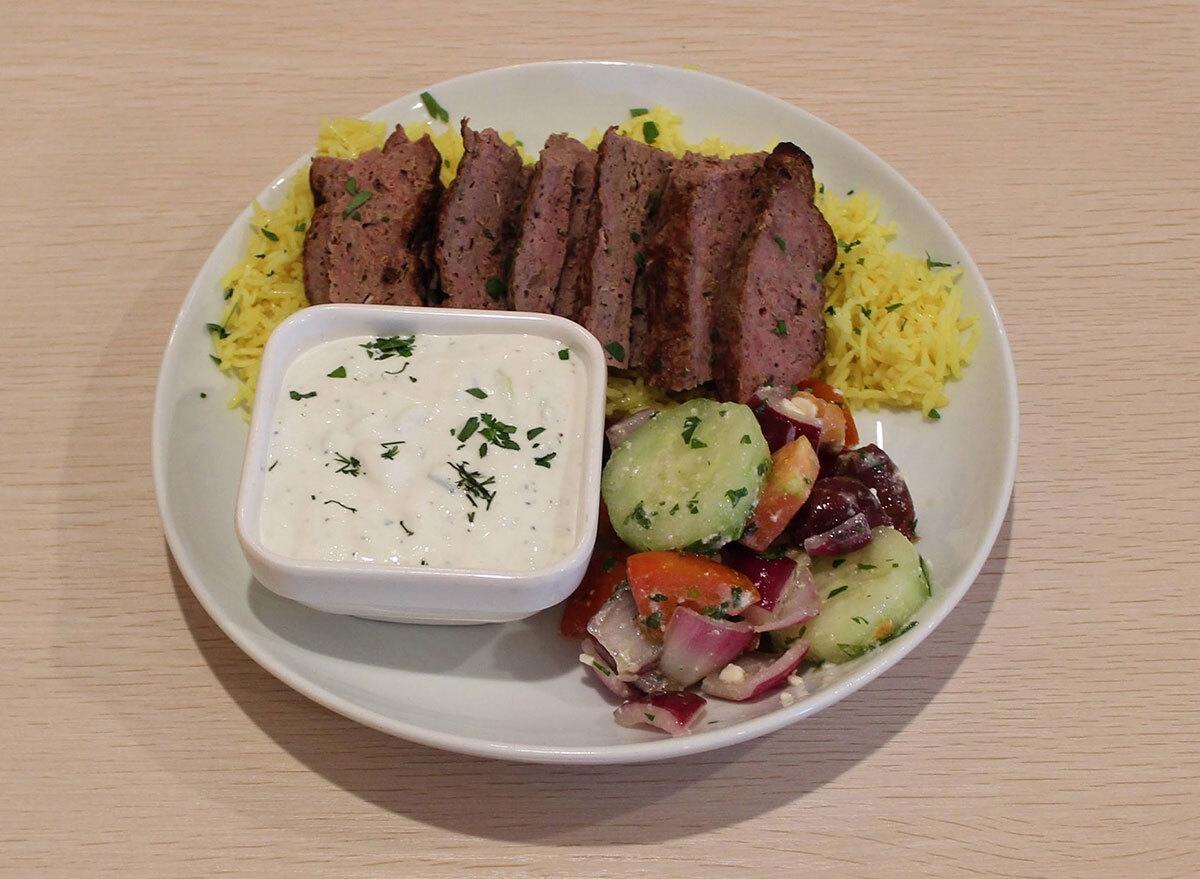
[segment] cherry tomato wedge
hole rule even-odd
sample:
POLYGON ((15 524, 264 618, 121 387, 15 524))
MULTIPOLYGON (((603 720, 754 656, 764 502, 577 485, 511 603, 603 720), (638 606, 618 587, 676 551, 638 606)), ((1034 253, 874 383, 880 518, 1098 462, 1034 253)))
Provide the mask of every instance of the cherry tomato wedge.
POLYGON ((809 496, 820 469, 820 462, 809 440, 803 437, 779 448, 772 456, 772 468, 761 491, 754 515, 739 542, 758 552, 763 552, 782 534, 809 496))
POLYGON ((859 441, 859 435, 850 409, 841 393, 827 383, 813 377, 797 385, 798 390, 810 393, 814 396, 827 401, 836 405, 841 409, 846 421, 846 432, 845 443, 847 447, 857 446, 859 441))
POLYGON ((627 561, 630 587, 644 626, 651 631, 663 631, 678 606, 685 605, 697 611, 715 616, 733 615, 760 601, 760 595, 750 580, 739 572, 704 557, 676 551, 652 551, 631 555, 627 561))

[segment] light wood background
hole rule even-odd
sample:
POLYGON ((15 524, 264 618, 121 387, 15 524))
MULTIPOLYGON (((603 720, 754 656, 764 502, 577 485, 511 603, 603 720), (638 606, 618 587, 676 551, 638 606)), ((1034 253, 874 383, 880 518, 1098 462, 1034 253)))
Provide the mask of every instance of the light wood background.
POLYGON ((520 876, 1191 877, 1200 875, 1200 570, 1197 560, 1200 357, 1200 8, 1196 4, 1026 2, 960 3, 587 3, 490 1, 436 4, 44 2, 0 4, 0 111, 4 134, 0 204, 0 442, 0 875, 26 877, 383 877, 520 876), (661 765, 581 769, 509 765, 436 752, 373 732, 315 706, 254 665, 207 618, 172 565, 160 529, 150 474, 150 419, 156 371, 175 312, 208 250, 253 193, 310 144, 320 114, 360 114, 406 91, 466 72, 532 59, 605 58, 693 64, 791 100, 857 137, 908 177, 942 212, 981 264, 1011 335, 1022 395, 1022 453, 1011 513, 982 578, 944 625, 891 673, 831 710, 753 744, 661 765))

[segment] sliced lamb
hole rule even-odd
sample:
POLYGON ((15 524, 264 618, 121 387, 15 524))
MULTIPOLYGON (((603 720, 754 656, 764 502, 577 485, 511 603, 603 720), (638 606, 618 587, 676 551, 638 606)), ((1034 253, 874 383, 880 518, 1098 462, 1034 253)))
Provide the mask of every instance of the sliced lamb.
POLYGON ((640 336, 638 314, 633 315, 635 365, 644 368, 651 383, 672 390, 686 390, 711 380, 715 342, 721 351, 719 333, 714 331, 711 306, 714 293, 726 278, 742 235, 756 213, 754 177, 766 158, 766 153, 744 154, 727 159, 687 154, 673 168, 657 211, 660 220, 649 233, 645 244, 646 268, 641 284, 645 291, 647 317, 644 341, 640 336))
POLYGON ((509 266, 519 227, 520 214, 530 176, 515 148, 503 142, 495 130, 488 128, 476 133, 463 118, 461 125, 464 147, 456 178, 443 197, 439 212, 434 258, 439 272, 440 291, 439 302, 449 308, 504 309, 511 305, 506 282, 509 266))
POLYGON ((509 286, 514 309, 521 311, 550 312, 554 305, 567 250, 577 166, 591 158, 592 154, 582 143, 565 135, 555 134, 547 140, 534 171, 520 219, 520 236, 515 249, 509 286))
POLYGON ((577 320, 597 337, 606 349, 609 366, 629 367, 630 331, 634 282, 642 260, 640 243, 649 217, 655 212, 674 159, 670 154, 618 134, 615 128, 609 128, 598 149, 596 200, 592 210, 588 257, 584 260, 578 288, 577 320))
POLYGON ((313 305, 332 302, 410 305, 421 305, 429 276, 429 247, 436 204, 442 189, 438 176, 441 165, 440 156, 428 135, 411 142, 399 127, 380 148, 369 150, 353 160, 318 157, 311 162, 310 181, 315 207, 305 240, 303 262, 306 293, 313 305))
POLYGON ((714 298, 714 324, 721 337, 741 341, 722 350, 714 363, 713 372, 721 398, 745 402, 762 384, 789 385, 809 378, 825 351, 823 275, 836 257, 836 238, 813 201, 815 192, 811 160, 797 145, 779 143, 758 172, 755 185, 762 190, 762 209, 748 228, 735 257, 727 283, 718 289, 714 298))
POLYGON ((579 154, 574 171, 572 196, 566 246, 562 270, 559 280, 553 311, 557 315, 573 319, 577 317, 578 286, 583 263, 588 249, 588 237, 591 227, 591 214, 596 195, 598 153, 591 149, 579 154))

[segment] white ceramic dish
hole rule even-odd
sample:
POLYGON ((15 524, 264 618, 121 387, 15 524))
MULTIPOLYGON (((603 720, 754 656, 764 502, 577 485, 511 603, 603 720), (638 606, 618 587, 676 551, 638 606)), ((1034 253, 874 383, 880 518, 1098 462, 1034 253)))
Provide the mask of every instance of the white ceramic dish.
POLYGON ((605 357, 598 341, 578 324, 553 315, 440 308, 433 309, 359 305, 322 305, 301 310, 276 328, 267 344, 260 370, 235 519, 239 542, 257 580, 278 594, 318 610, 387 621, 432 624, 492 623, 519 620, 562 601, 576 589, 587 566, 596 537, 603 438, 606 373, 605 357), (575 545, 559 563, 527 573, 332 562, 301 561, 273 552, 264 544, 259 527, 273 424, 288 367, 299 354, 321 343, 346 336, 431 334, 469 336, 521 333, 552 339, 570 348, 583 372, 585 397, 581 405, 584 440, 580 452, 582 463, 569 490, 578 498, 575 545))
MULTIPOLYGON (((983 279, 962 243, 927 201, 895 171, 855 140, 809 114, 771 96, 706 74, 664 67, 591 62, 559 62, 485 71, 428 88, 453 117, 469 115, 474 125, 512 129, 529 145, 561 130, 583 133, 626 117, 629 108, 663 104, 681 113, 689 140, 712 133, 755 147, 783 138, 798 143, 813 157, 818 178, 836 191, 867 189, 880 199, 884 218, 900 223, 896 247, 961 264, 966 311, 979 314, 982 338, 964 379, 948 388, 952 401, 935 424, 912 412, 860 413, 863 441, 877 441, 898 462, 911 486, 923 536, 921 548, 933 571, 934 595, 920 610, 915 630, 844 667, 811 695, 785 708, 775 696, 740 705, 713 700, 699 731, 674 739, 653 731, 622 729, 612 721, 612 707, 577 661, 577 646, 559 637, 555 608, 519 622, 485 627, 405 627, 321 613, 274 595, 254 582, 233 532, 235 496, 247 432, 243 421, 223 408, 232 386, 212 368, 205 322, 220 321, 220 277, 241 255, 248 233, 249 208, 229 228, 199 273, 184 304, 165 352, 156 398, 153 446, 156 486, 165 533, 180 569, 203 606, 230 637, 271 673, 319 703, 371 727, 427 745, 488 757, 556 763, 623 763, 669 758, 718 748, 767 734, 828 706, 881 675, 931 633, 963 596, 985 563, 1004 517, 1015 473, 1018 416, 1016 381, 1005 332, 983 279)), ((393 122, 425 118, 418 89, 370 115, 393 122)), ((301 158, 258 196, 267 205, 278 202, 301 158)))

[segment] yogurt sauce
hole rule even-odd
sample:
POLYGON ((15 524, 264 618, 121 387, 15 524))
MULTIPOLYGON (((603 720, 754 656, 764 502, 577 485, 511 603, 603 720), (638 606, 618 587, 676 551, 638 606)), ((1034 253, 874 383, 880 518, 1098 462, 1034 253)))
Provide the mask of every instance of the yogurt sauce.
POLYGON ((287 370, 275 414, 260 517, 261 540, 269 550, 296 559, 526 572, 551 566, 566 557, 575 544, 585 385, 584 371, 561 342, 526 334, 431 335, 386 337, 356 336, 327 341, 300 354, 287 370))

